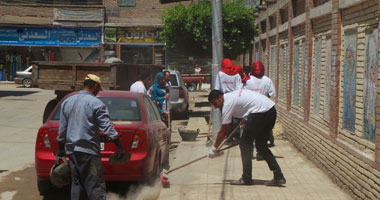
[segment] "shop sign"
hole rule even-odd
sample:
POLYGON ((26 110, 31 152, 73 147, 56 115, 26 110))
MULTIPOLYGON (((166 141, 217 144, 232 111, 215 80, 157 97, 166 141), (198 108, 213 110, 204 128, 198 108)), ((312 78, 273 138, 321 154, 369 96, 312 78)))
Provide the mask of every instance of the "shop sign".
POLYGON ((73 46, 82 47, 95 46, 99 46, 100 41, 101 37, 101 29, 88 29, 66 28, 51 28, 29 27, 0 27, 0 45, 26 45, 31 46, 35 45, 42 46, 73 46))
POLYGON ((79 10, 75 9, 59 8, 54 8, 54 20, 61 21, 97 21, 102 22, 103 20, 103 9, 93 9, 79 10))
POLYGON ((147 27, 143 28, 139 27, 133 27, 131 28, 106 28, 105 33, 105 41, 107 42, 128 43, 160 43, 160 31, 163 29, 157 28, 147 27))

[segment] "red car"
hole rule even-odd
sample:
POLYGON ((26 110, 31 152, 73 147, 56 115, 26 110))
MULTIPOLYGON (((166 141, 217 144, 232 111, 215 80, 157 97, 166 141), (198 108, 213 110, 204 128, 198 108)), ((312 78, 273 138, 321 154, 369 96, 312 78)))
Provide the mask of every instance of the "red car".
MULTIPOLYGON (((131 153, 131 158, 129 162, 125 164, 108 165, 109 156, 118 151, 113 142, 101 142, 101 154, 104 177, 106 181, 146 181, 158 176, 164 166, 168 164, 169 158, 170 134, 169 130, 165 124, 161 120, 160 115, 155 105, 147 95, 124 91, 101 91, 97 96, 108 108, 111 120, 120 137, 124 147, 125 151, 131 153)), ((58 149, 58 143, 55 141, 58 134, 59 125, 60 107, 61 101, 55 108, 50 115, 47 121, 43 124, 39 130, 36 141, 35 156, 35 165, 39 190, 42 195, 48 193, 52 187, 49 178, 50 169, 56 160, 55 155, 58 149)), ((66 96, 64 99, 77 93, 77 91, 66 96)), ((104 140, 104 134, 100 133, 102 137, 104 140)))

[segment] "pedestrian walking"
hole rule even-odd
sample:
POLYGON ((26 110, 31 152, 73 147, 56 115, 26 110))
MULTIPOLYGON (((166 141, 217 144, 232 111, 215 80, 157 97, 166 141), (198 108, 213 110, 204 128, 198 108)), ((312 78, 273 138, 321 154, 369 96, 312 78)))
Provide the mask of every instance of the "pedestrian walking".
POLYGON ((222 62, 221 67, 222 67, 221 71, 219 71, 216 77, 214 89, 219 90, 220 90, 224 93, 227 93, 241 88, 242 87, 241 78, 239 74, 237 72, 231 60, 227 58, 225 58, 222 62))
POLYGON ((209 153, 209 157, 213 157, 217 156, 216 150, 228 132, 232 121, 232 117, 242 118, 246 118, 242 136, 240 140, 240 148, 243 167, 243 172, 242 176, 239 180, 230 182, 233 185, 249 185, 253 184, 252 177, 252 157, 253 141, 255 141, 256 147, 267 163, 270 169, 274 174, 274 178, 270 181, 265 182, 266 185, 282 185, 286 183, 286 181, 280 168, 274 156, 268 147, 267 142, 270 132, 273 128, 276 120, 276 114, 275 103, 267 97, 259 93, 242 88, 242 89, 225 94, 219 90, 212 90, 208 97, 208 101, 215 107, 221 109, 222 113, 222 125, 218 133, 214 146, 211 147, 209 153))
MULTIPOLYGON (((271 79, 268 77, 264 75, 265 71, 264 64, 260 61, 255 61, 252 65, 251 74, 250 78, 247 82, 244 88, 247 89, 257 92, 258 92, 270 98, 275 97, 276 93, 276 91, 273 83, 271 79)), ((272 130, 270 136, 269 140, 270 142, 269 147, 273 147, 274 145, 274 139, 273 132, 272 130)), ((264 159, 263 158, 258 152, 256 155, 256 159, 260 161, 264 159)))
POLYGON ((96 200, 106 200, 106 187, 103 175, 101 158, 100 153, 100 136, 99 131, 103 132, 109 140, 113 141, 117 147, 118 155, 125 151, 118 134, 111 123, 107 107, 95 96, 102 90, 100 77, 89 73, 85 78, 84 83, 84 89, 77 94, 65 99, 61 105, 61 109, 59 125, 59 133, 57 140, 59 143, 59 149, 57 155, 63 157, 67 155, 69 156, 72 175, 71 200, 87 199, 96 200))
MULTIPOLYGON (((199 75, 201 71, 201 69, 198 64, 195 64, 194 69, 194 74, 199 75)), ((194 83, 196 84, 195 89, 196 90, 198 86, 199 91, 200 89, 201 91, 202 82, 198 82, 200 83, 194 83)))
POLYGON ((150 75, 151 74, 143 72, 145 73, 141 73, 139 77, 139 80, 135 82, 135 83, 131 85, 130 90, 132 92, 147 94, 147 89, 146 89, 150 82, 150 75))

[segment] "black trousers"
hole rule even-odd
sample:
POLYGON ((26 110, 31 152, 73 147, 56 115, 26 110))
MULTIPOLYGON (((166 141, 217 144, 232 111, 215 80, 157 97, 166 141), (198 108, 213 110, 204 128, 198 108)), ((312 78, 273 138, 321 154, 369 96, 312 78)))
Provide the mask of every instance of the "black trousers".
POLYGON ((70 165, 72 172, 71 200, 106 200, 106 187, 103 175, 101 160, 101 157, 98 155, 94 155, 81 152, 75 152, 69 156, 70 160, 70 165))
POLYGON ((249 182, 252 178, 252 162, 253 142, 254 140, 258 153, 264 158, 268 165, 271 171, 273 171, 275 178, 282 178, 283 176, 280 167, 277 162, 274 156, 268 147, 267 142, 270 137, 270 134, 275 124, 277 112, 276 112, 275 106, 268 111, 264 113, 257 113, 249 115, 245 124, 242 136, 240 140, 240 146, 242 161, 243 168, 243 172, 242 179, 249 182))

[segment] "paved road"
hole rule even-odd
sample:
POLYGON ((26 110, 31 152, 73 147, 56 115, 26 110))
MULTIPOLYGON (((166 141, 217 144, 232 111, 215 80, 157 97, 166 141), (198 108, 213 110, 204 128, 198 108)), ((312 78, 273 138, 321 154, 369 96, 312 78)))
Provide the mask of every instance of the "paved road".
MULTIPOLYGON (((10 199, 11 196, 19 196, 16 191, 21 188, 25 194, 32 195, 32 199, 39 196, 36 192, 37 189, 34 168, 34 151, 36 135, 40 126, 42 125, 42 117, 45 106, 47 102, 55 97, 54 91, 48 90, 42 90, 35 88, 26 88, 13 84, 0 84, 0 135, 1 133, 0 142, 1 149, 0 154, 0 199, 10 199)), ((23 199, 21 197, 17 199, 23 199)))
MULTIPOLYGON (((0 84, 0 144, 1 148, 0 155, 0 200, 14 200, 69 199, 69 190, 56 191, 54 194, 44 197, 39 195, 36 183, 36 176, 34 166, 34 152, 36 135, 40 126, 42 125, 42 116, 46 103, 55 97, 53 90, 43 90, 36 88, 24 88, 19 85, 13 84, 0 84)), ((137 194, 141 194, 141 190, 144 190, 144 186, 131 185, 127 183, 121 184, 110 184, 111 192, 125 195, 125 191, 131 190, 137 194)), ((182 116, 176 116, 173 122, 173 134, 178 135, 177 130, 186 126, 188 120, 182 116)), ((170 154, 170 163, 172 163, 174 158, 176 148, 180 142, 178 137, 172 140, 172 146, 170 154)), ((131 198, 120 198, 120 195, 109 194, 110 199, 133 199, 131 198)), ((157 187, 157 192, 159 193, 161 188, 157 187)))

